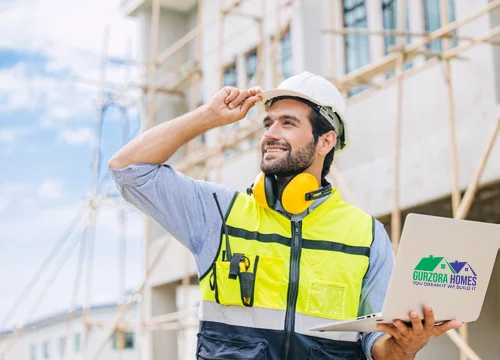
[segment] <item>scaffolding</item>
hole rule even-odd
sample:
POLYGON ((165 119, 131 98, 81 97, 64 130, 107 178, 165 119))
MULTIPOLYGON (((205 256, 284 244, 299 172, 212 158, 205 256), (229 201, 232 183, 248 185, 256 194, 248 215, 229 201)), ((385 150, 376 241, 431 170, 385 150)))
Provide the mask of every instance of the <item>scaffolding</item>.
MULTIPOLYGON (((365 91, 347 99, 347 106, 352 105, 391 86, 397 86, 394 150, 393 199, 391 219, 391 238, 394 252, 397 252, 401 230, 400 181, 401 153, 401 129, 403 122, 403 101, 404 81, 417 73, 439 64, 444 65, 447 88, 452 174, 452 200, 453 218, 465 219, 475 198, 480 183, 480 179, 500 130, 500 119, 493 119, 491 134, 487 141, 473 177, 462 199, 459 184, 454 97, 454 89, 450 59, 461 58, 466 51, 479 44, 500 45, 500 40, 493 39, 500 34, 500 26, 494 27, 484 34, 473 37, 457 36, 455 31, 500 7, 500 0, 493 1, 462 18, 448 23, 448 0, 440 0, 441 25, 436 31, 417 33, 403 30, 406 8, 402 0, 398 0, 397 29, 380 31, 347 28, 336 23, 334 15, 338 0, 328 0, 329 28, 322 31, 331 37, 331 53, 335 52, 336 37, 352 34, 371 36, 396 36, 396 44, 386 56, 341 77, 336 76, 334 55, 331 59, 329 79, 345 94, 361 85, 369 87, 365 91), (426 62, 410 69, 404 69, 404 64, 415 57, 424 55, 426 62), (443 50, 439 53, 429 51, 425 46, 435 40, 442 40, 443 50), (405 45, 405 36, 418 37, 416 41, 405 45), (450 39, 459 40, 459 44, 452 48, 449 43, 450 39), (393 70, 395 75, 389 78, 384 75, 393 70)), ((150 46, 150 61, 145 65, 147 72, 147 84, 139 85, 125 81, 128 85, 142 88, 145 92, 146 109, 143 117, 141 133, 154 126, 157 113, 156 97, 158 93, 181 95, 190 91, 188 111, 196 108, 200 85, 203 76, 200 64, 204 55, 201 36, 206 29, 215 25, 218 27, 218 38, 217 53, 217 72, 221 88, 224 68, 223 51, 228 39, 244 35, 244 29, 235 29, 227 36, 224 25, 228 15, 252 18, 259 27, 259 41, 257 45, 257 59, 256 84, 260 83, 264 74, 265 21, 274 15, 275 26, 271 46, 272 82, 275 87, 282 80, 278 66, 280 55, 280 39, 287 27, 281 26, 282 11, 293 4, 293 0, 275 0, 273 13, 267 13, 265 0, 260 0, 260 15, 245 13, 240 10, 243 0, 221 1, 215 18, 203 20, 205 0, 198 0, 197 25, 166 49, 159 51, 158 41, 161 5, 159 0, 152 0, 150 46), (174 55, 193 42, 196 51, 194 57, 172 70, 168 77, 158 80, 158 70, 174 55)), ((111 323, 90 322, 87 317, 90 300, 90 285, 87 284, 87 296, 83 313, 83 319, 86 329, 103 328, 109 330, 91 359, 99 359, 107 342, 115 333, 131 329, 137 330, 141 335, 154 330, 171 331, 191 328, 199 326, 186 320, 197 310, 187 307, 188 289, 192 275, 187 267, 182 281, 183 305, 180 311, 147 318, 144 304, 142 302, 137 324, 127 323, 124 319, 125 314, 144 291, 148 281, 172 239, 168 233, 162 240, 162 244, 154 259, 150 258, 152 220, 145 216, 144 225, 145 271, 143 281, 127 300, 121 302, 116 320, 111 323)), ((172 166, 177 170, 200 179, 214 179, 219 182, 224 151, 232 150, 237 157, 243 154, 238 145, 243 141, 259 139, 261 133, 260 112, 239 129, 231 137, 225 136, 225 128, 217 128, 217 146, 200 145, 199 139, 192 139, 184 148, 187 154, 172 166)), ((75 221, 63 237, 68 238, 80 227, 87 230, 87 242, 76 241, 73 248, 80 243, 81 255, 87 246, 89 264, 91 264, 93 229, 97 210, 104 198, 96 192, 99 166, 99 143, 94 161, 94 178, 91 196, 84 212, 77 215, 87 214, 84 222, 75 221)), ((463 326, 459 332, 452 330, 445 333, 459 349, 461 359, 481 359, 468 344, 467 326, 463 326)), ((355 195, 343 178, 341 171, 333 163, 330 176, 341 189, 347 201, 356 204, 355 195)), ((24 329, 26 320, 17 326, 0 358, 6 356, 24 329)), ((101 89, 106 85, 105 68, 102 69, 100 83, 101 89)), ((104 101, 101 96, 100 116, 102 121, 104 101)), ((92 266, 87 265, 88 278, 92 277, 92 266)), ((78 274, 82 272, 83 254, 80 260, 78 274)), ((38 281, 38 271, 29 287, 38 281)), ((121 224, 125 222, 122 211, 121 224)), ((123 263, 123 249, 120 262, 123 263)), ((106 44, 102 50, 106 54, 106 44)))
MULTIPOLYGON (((364 29, 339 28, 335 26, 335 20, 333 16, 336 0, 329 0, 330 28, 324 31, 334 36, 352 33, 363 33, 370 36, 396 35, 397 45, 388 55, 377 61, 337 79, 333 64, 330 78, 342 92, 346 93, 362 83, 373 87, 363 94, 349 100, 348 105, 372 95, 396 82, 397 86, 397 108, 396 135, 394 141, 394 199, 391 223, 391 238, 396 253, 401 232, 401 214, 399 194, 400 190, 401 142, 401 128, 403 120, 403 80, 440 62, 444 62, 448 97, 449 122, 452 154, 452 202, 453 216, 458 219, 465 219, 473 201, 482 175, 500 128, 500 118, 496 120, 472 181, 461 200, 459 186, 457 144, 455 132, 455 119, 453 87, 450 60, 457 57, 477 44, 486 43, 498 46, 498 40, 492 39, 500 33, 500 27, 495 27, 485 35, 474 37, 458 37, 453 33, 459 28, 492 11, 500 6, 500 1, 495 1, 462 19, 448 23, 448 0, 440 0, 441 18, 441 27, 430 33, 412 33, 404 31, 405 7, 403 1, 399 1, 396 31, 375 31, 364 29), (423 66, 404 71, 403 65, 414 57, 422 54, 429 57, 423 66), (437 39, 443 39, 443 53, 431 53, 424 46, 437 39), (405 46, 404 37, 409 35, 422 37, 417 41, 405 46), (396 70, 395 77, 381 81, 377 78, 392 70, 396 70), (450 49, 449 38, 461 40, 466 43, 450 49)), ((204 179, 209 172, 205 170, 214 163, 219 164, 223 151, 232 150, 238 154, 238 144, 245 140, 259 138, 261 130, 260 121, 253 121, 247 128, 241 129, 229 139, 219 137, 218 146, 201 148, 196 152, 189 152, 186 157, 174 165, 175 170, 189 174, 197 166, 205 167, 200 177, 204 179)), ((275 0, 275 33, 272 45, 273 85, 277 86, 280 81, 278 65, 279 53, 279 42, 283 29, 280 25, 280 11, 282 7, 290 5, 293 1, 289 1, 285 4, 279 0, 275 0)), ((460 334, 453 330, 446 333, 452 342, 460 349, 461 359, 480 359, 468 344, 467 325, 460 328, 460 334)), ((242 1, 237 0, 230 5, 221 9, 219 13, 219 41, 218 72, 221 82, 223 69, 222 54, 224 46, 224 18, 238 7, 242 1)), ((347 199, 353 203, 354 196, 342 177, 341 172, 333 165, 332 177, 342 186, 347 199)), ((258 74, 262 74, 263 24, 266 18, 264 11, 259 19, 261 31, 258 54, 259 58, 258 74)), ((151 49, 155 46, 156 38, 152 33, 151 49)), ((158 9, 153 6, 153 20, 158 9)), ((202 32, 197 26, 196 33, 202 32)), ((156 58, 152 52, 152 59, 156 58)))

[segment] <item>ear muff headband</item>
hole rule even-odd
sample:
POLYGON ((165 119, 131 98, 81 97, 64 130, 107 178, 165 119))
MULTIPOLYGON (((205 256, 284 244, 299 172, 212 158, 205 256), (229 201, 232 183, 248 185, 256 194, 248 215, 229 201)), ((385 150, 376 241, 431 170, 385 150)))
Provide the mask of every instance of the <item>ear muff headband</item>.
POLYGON ((277 182, 274 176, 269 175, 265 175, 264 178, 264 184, 266 199, 268 207, 273 208, 274 208, 276 204, 278 199, 277 195, 278 193, 278 189, 277 182))

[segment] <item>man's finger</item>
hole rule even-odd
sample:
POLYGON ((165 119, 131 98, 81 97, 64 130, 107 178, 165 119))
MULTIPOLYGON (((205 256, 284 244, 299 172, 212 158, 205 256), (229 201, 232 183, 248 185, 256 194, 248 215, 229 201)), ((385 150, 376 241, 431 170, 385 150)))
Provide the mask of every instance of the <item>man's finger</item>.
POLYGON ((263 90, 259 87, 258 86, 254 87, 250 87, 252 88, 248 89, 249 93, 253 96, 261 93, 262 91, 263 90))
POLYGON ((440 325, 436 326, 434 326, 434 329, 436 337, 439 336, 452 329, 456 329, 462 327, 463 323, 457 320, 450 320, 452 321, 447 321, 440 325))
POLYGON ((386 333, 390 335, 395 339, 398 340, 402 338, 401 334, 398 329, 393 326, 385 324, 377 324, 377 328, 386 333))
POLYGON ((410 331, 409 329, 402 321, 398 320, 394 320, 393 323, 394 325, 401 334, 404 337, 408 336, 410 331))
POLYGON ((233 109, 241 105, 243 101, 245 101, 248 97, 248 91, 246 90, 241 90, 237 97, 232 101, 231 101, 229 105, 228 104, 229 109, 233 109))
POLYGON ((422 334, 424 329, 423 328, 422 322, 416 312, 411 312, 410 315, 410 319, 412 324, 413 332, 416 334, 422 334))
POLYGON ((225 103, 228 105, 237 98, 237 97, 240 93, 240 90, 236 88, 228 87, 225 88, 226 92, 230 91, 229 92, 229 94, 225 99, 225 103))
POLYGON ((253 96, 247 99, 246 99, 242 105, 241 111, 246 114, 250 109, 252 107, 259 101, 261 101, 261 97, 259 96, 253 96))
POLYGON ((431 307, 426 306, 425 308, 424 306, 424 327, 425 331, 429 332, 433 330, 435 323, 435 319, 433 311, 431 307))

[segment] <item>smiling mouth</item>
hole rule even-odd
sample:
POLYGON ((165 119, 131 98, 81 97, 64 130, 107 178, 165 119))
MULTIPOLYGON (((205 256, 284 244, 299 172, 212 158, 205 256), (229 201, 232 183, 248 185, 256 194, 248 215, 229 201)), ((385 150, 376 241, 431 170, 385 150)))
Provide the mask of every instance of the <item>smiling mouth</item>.
POLYGON ((288 151, 289 150, 283 149, 267 149, 265 152, 266 154, 271 153, 280 153, 288 151))
POLYGON ((263 154, 263 160, 267 160, 272 161, 270 160, 281 158, 284 156, 286 156, 286 154, 288 151, 288 149, 277 148, 274 148, 270 149, 266 149, 263 154))

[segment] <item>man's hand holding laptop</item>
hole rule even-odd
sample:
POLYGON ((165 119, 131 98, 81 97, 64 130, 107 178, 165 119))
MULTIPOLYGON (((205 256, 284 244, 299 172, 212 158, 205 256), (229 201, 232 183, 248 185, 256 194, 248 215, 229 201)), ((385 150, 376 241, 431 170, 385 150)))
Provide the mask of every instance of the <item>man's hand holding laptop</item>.
POLYGON ((381 358, 399 360, 414 359, 418 351, 424 347, 431 339, 438 337, 450 330, 462 327, 462 322, 455 320, 447 321, 440 324, 435 323, 434 313, 431 307, 426 306, 424 309, 424 321, 421 321, 417 313, 412 311, 410 314, 411 323, 407 324, 399 320, 394 320, 392 324, 377 324, 377 328, 387 333, 375 343, 372 349, 372 354, 375 359, 381 358), (389 353, 391 357, 386 357, 389 353))

